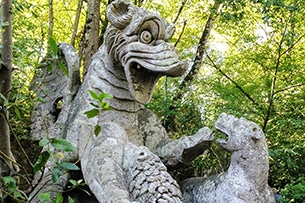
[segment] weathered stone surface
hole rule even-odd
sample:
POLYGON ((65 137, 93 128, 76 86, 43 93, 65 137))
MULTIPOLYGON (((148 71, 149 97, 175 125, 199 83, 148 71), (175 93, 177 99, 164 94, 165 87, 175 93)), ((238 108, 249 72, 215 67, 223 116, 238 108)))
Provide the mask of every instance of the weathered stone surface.
POLYGON ((268 173, 269 167, 268 150, 264 134, 257 124, 254 123, 243 118, 238 119, 230 115, 222 113, 216 122, 215 128, 226 134, 229 138, 225 139, 221 139, 217 140, 218 144, 223 148, 231 153, 231 162, 228 170, 224 173, 208 178, 191 178, 182 182, 182 189, 185 200, 185 202, 204 203, 222 203, 226 202, 235 203, 271 203, 275 202, 272 190, 268 185, 268 173))
MULTIPOLYGON (((92 62, 81 86, 74 97, 76 91, 73 85, 77 80, 69 77, 65 82, 62 76, 51 77, 61 91, 59 95, 51 89, 46 88, 53 82, 48 82, 41 77, 41 88, 46 90, 52 98, 49 102, 39 104, 42 108, 36 108, 34 115, 42 115, 41 120, 33 118, 33 126, 40 126, 45 119, 49 119, 45 128, 41 129, 43 136, 65 138, 77 147, 77 152, 66 154, 64 161, 74 161, 80 159, 84 179, 100 203, 117 202, 183 202, 179 186, 167 171, 166 166, 176 167, 185 162, 190 161, 205 150, 210 144, 213 138, 211 130, 207 128, 200 129, 195 135, 171 141, 156 115, 142 105, 150 101, 157 80, 162 76, 181 76, 186 70, 186 64, 178 59, 173 46, 168 42, 174 32, 174 27, 166 23, 159 15, 137 7, 125 0, 116 0, 107 8, 107 16, 112 25, 107 30, 104 37, 105 41, 93 57, 92 62), (93 108, 92 104, 98 105, 100 104, 89 95, 88 90, 94 91, 98 94, 102 92, 113 94, 114 98, 107 101, 112 110, 102 111, 98 117, 88 118, 84 113, 93 108), (54 121, 48 117, 58 98, 63 98, 63 105, 54 121), (97 137, 94 133, 94 127, 97 125, 101 126, 101 131, 97 137), (41 114, 42 109, 45 113, 41 114)), ((51 189, 39 184, 37 188, 30 196, 31 202, 37 202, 36 191, 46 192, 51 189)), ((50 171, 45 171, 42 178, 50 182, 50 171)), ((74 72, 74 67, 67 66, 70 74, 74 72)), ((65 183, 60 183, 61 187, 65 187, 65 183)), ((72 59, 64 59, 68 62, 72 59)), ((68 53, 64 56, 69 58, 68 53)), ((48 163, 51 168, 52 163, 48 163)))

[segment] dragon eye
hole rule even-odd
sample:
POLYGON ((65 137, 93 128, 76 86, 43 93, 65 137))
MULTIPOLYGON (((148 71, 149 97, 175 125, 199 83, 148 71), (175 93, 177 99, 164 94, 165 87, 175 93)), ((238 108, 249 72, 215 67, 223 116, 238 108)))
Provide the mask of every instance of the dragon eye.
POLYGON ((152 35, 149 31, 145 30, 141 32, 140 37, 140 41, 144 43, 148 44, 153 40, 153 36, 152 35))

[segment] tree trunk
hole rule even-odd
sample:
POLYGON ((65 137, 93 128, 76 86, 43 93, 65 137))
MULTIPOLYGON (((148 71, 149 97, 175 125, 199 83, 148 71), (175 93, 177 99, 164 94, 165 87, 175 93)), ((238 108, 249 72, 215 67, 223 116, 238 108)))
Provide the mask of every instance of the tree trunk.
POLYGON ((84 43, 83 41, 84 49, 84 69, 83 74, 85 75, 92 61, 92 57, 96 52, 98 50, 99 44, 99 30, 100 10, 100 1, 98 0, 88 0, 88 9, 86 18, 86 22, 84 36, 84 43))
MULTIPOLYGON (((215 2, 212 8, 208 19, 201 37, 199 41, 194 62, 191 68, 191 69, 180 84, 177 89, 178 89, 177 94, 174 96, 173 101, 179 101, 183 98, 184 94, 188 92, 189 90, 189 86, 192 84, 196 77, 202 65, 202 62, 205 52, 207 41, 209 37, 215 21, 219 13, 219 9, 221 4, 219 1, 215 1, 215 2)), ((164 122, 164 127, 165 127, 167 131, 173 130, 175 129, 174 122, 175 116, 173 115, 165 115, 164 122)), ((178 107, 176 106, 170 105, 169 108, 170 111, 174 111, 178 107)))
POLYGON ((0 163, 0 169, 1 175, 5 174, 9 174, 12 170, 18 170, 18 167, 14 164, 15 160, 13 156, 11 151, 10 138, 10 133, 8 117, 7 101, 9 100, 9 95, 11 86, 12 78, 12 0, 2 0, 2 27, 2 52, 1 56, 0 79, 1 83, 0 84, 0 92, 1 94, 0 107, 0 158, 1 156, 0 163))

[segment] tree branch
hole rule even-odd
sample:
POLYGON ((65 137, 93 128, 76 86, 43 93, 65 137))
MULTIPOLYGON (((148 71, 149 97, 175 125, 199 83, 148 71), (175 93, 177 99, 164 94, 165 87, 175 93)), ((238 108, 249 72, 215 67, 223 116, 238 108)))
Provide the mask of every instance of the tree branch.
POLYGON ((174 45, 175 48, 179 42, 180 41, 183 34, 184 33, 187 22, 187 20, 184 20, 182 30, 177 40, 174 45))
POLYGON ((188 0, 183 0, 182 3, 182 4, 179 9, 175 19, 174 19, 173 23, 175 24, 179 18, 185 5, 187 1, 188 0))
POLYGON ((221 73, 221 75, 222 75, 232 83, 233 83, 238 90, 244 94, 246 98, 250 100, 253 104, 259 107, 261 106, 252 98, 250 94, 245 91, 238 83, 225 73, 222 69, 218 67, 210 57, 207 53, 206 56, 211 63, 212 63, 211 66, 213 67, 221 73))

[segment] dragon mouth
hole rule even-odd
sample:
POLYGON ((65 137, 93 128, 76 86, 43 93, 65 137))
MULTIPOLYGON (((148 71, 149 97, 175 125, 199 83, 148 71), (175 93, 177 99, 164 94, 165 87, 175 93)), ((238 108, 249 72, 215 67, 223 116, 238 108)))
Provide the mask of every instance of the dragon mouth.
POLYGON ((136 101, 143 104, 147 104, 151 99, 155 86, 158 80, 162 76, 169 76, 173 77, 182 76, 185 72, 187 67, 185 62, 179 60, 173 50, 171 50, 171 47, 165 44, 154 47, 141 45, 137 43, 134 43, 129 46, 128 52, 125 52, 122 58, 123 65, 125 72, 126 77, 131 95, 136 101))
POLYGON ((145 69, 144 67, 137 63, 132 63, 128 69, 129 70, 125 71, 129 87, 129 89, 133 98, 137 101, 141 103, 145 104, 149 102, 152 96, 156 83, 158 80, 162 75, 158 73, 145 69))
POLYGON ((217 139, 216 141, 220 146, 224 146, 228 144, 230 141, 231 130, 232 126, 237 119, 231 115, 227 115, 226 113, 222 113, 217 120, 215 124, 215 128, 219 131, 222 132, 222 138, 217 139))

